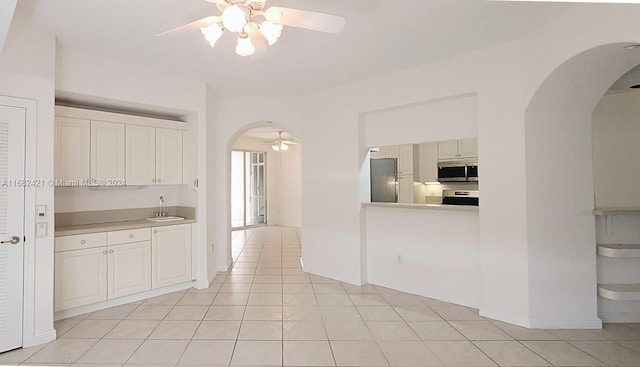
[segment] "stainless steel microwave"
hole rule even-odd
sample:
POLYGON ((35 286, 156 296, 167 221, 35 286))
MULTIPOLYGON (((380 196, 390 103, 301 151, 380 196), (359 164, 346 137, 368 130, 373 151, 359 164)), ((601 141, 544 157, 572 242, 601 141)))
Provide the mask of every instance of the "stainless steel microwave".
POLYGON ((443 182, 478 182, 478 165, 477 161, 442 161, 438 163, 438 181, 443 182))

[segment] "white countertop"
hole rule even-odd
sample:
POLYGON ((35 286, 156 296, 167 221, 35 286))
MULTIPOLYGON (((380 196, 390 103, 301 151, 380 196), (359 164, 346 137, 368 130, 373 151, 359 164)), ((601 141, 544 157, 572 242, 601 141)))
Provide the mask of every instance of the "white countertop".
POLYGON ((429 210, 459 211, 472 212, 479 212, 479 206, 454 205, 432 204, 416 204, 394 203, 385 203, 375 202, 373 203, 362 203, 363 208, 364 207, 396 208, 408 209, 429 210))
POLYGON ((145 219, 135 220, 114 222, 98 223, 78 225, 73 225, 57 227, 55 229, 55 236, 60 236, 84 234, 101 232, 133 229, 165 226, 196 223, 196 219, 188 219, 163 222, 157 222, 149 221, 145 219))

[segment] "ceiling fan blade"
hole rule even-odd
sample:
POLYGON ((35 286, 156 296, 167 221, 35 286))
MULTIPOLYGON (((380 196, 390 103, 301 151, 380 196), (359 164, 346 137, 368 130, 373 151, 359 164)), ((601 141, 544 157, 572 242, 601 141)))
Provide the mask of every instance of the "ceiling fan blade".
POLYGON ((266 19, 273 22, 289 26, 317 31, 334 34, 338 33, 345 27, 345 17, 334 15, 281 7, 270 7, 264 14, 266 19), (281 20, 278 19, 281 13, 281 20))
POLYGON ((220 16, 209 16, 198 20, 175 28, 162 32, 156 35, 156 37, 173 36, 181 34, 190 31, 199 29, 215 23, 220 21, 220 16))

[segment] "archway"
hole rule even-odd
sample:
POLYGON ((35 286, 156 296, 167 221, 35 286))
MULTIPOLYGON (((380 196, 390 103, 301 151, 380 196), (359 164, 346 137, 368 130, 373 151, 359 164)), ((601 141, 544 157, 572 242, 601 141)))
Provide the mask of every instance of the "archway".
MULTIPOLYGON (((570 326, 589 328, 601 326, 597 313, 595 231, 592 144, 592 114, 598 102, 613 83, 626 72, 640 63, 640 51, 626 49, 627 43, 613 43, 592 48, 574 56, 563 63, 548 76, 536 91, 525 112, 525 134, 527 189, 527 215, 529 259, 530 299, 530 315, 533 327, 540 325, 554 325, 552 320, 571 320, 570 326)), ((560 323, 556 327, 566 326, 560 323)))
POLYGON ((264 157, 264 171, 265 176, 263 182, 266 186, 265 201, 267 209, 264 213, 264 225, 273 226, 293 227, 300 233, 302 222, 302 188, 301 141, 291 128, 282 124, 265 121, 260 121, 246 125, 234 133, 228 141, 226 150, 227 174, 227 202, 226 219, 228 236, 226 246, 228 267, 233 262, 232 233, 233 228, 232 219, 232 196, 233 192, 232 171, 232 154, 240 152, 253 152, 260 156, 264 157), (284 149, 276 151, 272 148, 273 142, 282 137, 287 141, 292 141, 284 149))

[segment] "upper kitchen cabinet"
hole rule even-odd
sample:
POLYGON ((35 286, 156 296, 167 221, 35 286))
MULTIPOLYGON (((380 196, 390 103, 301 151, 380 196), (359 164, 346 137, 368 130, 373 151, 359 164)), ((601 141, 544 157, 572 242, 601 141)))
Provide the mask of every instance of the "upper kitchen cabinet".
POLYGON ((183 153, 182 134, 180 130, 145 127, 141 126, 127 125, 126 152, 127 171, 126 178, 127 185, 169 185, 182 184, 183 153))
POLYGON ((478 158, 477 147, 477 139, 473 138, 468 138, 466 139, 440 141, 437 143, 438 155, 438 160, 444 160, 472 158, 478 158))
POLYGON ((397 146, 398 156, 398 176, 409 175, 413 175, 414 171, 413 154, 413 145, 408 144, 406 145, 401 145, 397 146))
POLYGON ((430 182, 438 182, 438 142, 429 142, 431 143, 414 144, 414 157, 413 161, 414 165, 414 181, 425 183, 430 182))
POLYGON ((108 185, 113 185, 125 179, 125 124, 96 121, 91 121, 90 165, 91 177, 92 181, 101 182, 108 185))
POLYGON ((183 135, 182 131, 169 129, 159 129, 156 129, 156 184, 168 185, 177 184, 182 184, 183 180, 183 135))
POLYGON ((63 117, 55 117, 55 135, 54 139, 55 149, 55 179, 70 180, 76 181, 89 179, 90 175, 90 121, 86 119, 71 118, 63 117))
POLYGON ((184 122, 62 106, 56 106, 55 163, 56 178, 66 180, 85 180, 91 178, 92 184, 105 185, 119 185, 122 181, 127 185, 137 186, 154 185, 183 185, 183 139, 187 126, 184 122))
POLYGON ((156 181, 156 128, 144 126, 126 125, 126 185, 155 185, 156 181))

